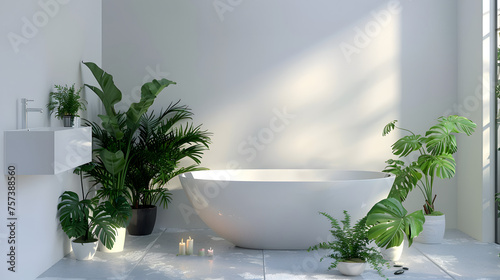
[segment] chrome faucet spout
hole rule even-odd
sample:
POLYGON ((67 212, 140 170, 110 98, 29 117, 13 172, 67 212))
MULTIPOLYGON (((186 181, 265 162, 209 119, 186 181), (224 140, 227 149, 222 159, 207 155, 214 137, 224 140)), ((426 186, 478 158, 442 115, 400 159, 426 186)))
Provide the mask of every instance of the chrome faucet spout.
POLYGON ((38 112, 43 113, 43 109, 41 108, 26 108, 26 111, 29 112, 38 112))
POLYGON ((36 112, 43 113, 43 109, 41 108, 28 108, 28 102, 31 102, 35 100, 24 98, 21 99, 23 112, 22 113, 23 120, 22 121, 22 129, 24 129, 28 128, 28 112, 36 112))

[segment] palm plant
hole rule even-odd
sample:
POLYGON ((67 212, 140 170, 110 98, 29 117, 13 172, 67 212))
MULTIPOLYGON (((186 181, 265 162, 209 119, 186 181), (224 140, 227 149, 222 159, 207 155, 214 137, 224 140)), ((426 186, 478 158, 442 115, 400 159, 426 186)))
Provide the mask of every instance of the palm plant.
POLYGON ((382 268, 384 265, 389 267, 388 263, 381 254, 375 247, 370 246, 371 241, 368 237, 368 232, 370 227, 366 224, 367 217, 358 220, 354 227, 351 227, 350 222, 350 216, 347 211, 343 210, 344 218, 341 222, 343 226, 334 218, 329 214, 322 212, 319 213, 326 217, 330 221, 332 229, 330 231, 333 237, 333 241, 327 242, 322 242, 309 248, 308 251, 323 249, 331 251, 330 253, 319 260, 321 261, 326 257, 334 259, 328 269, 336 268, 339 262, 368 262, 378 273, 383 278, 382 268))
POLYGON ((204 169, 198 167, 204 150, 208 149, 210 141, 210 132, 200 130, 201 126, 195 126, 191 124, 179 125, 180 122, 184 122, 191 119, 192 113, 188 107, 179 105, 179 101, 171 104, 157 116, 152 112, 141 117, 138 133, 133 142, 131 149, 132 158, 129 165, 126 182, 130 192, 129 199, 134 209, 146 205, 154 205, 159 202, 160 206, 167 208, 171 198, 171 193, 163 186, 170 180, 181 173, 204 169), (187 158, 195 162, 187 167, 179 167, 180 161, 187 158))
POLYGON ((418 154, 418 159, 407 164, 401 160, 395 160, 391 159, 385 162, 389 165, 382 171, 395 174, 396 178, 389 195, 401 201, 405 200, 409 192, 413 190, 416 185, 419 188, 423 195, 425 202, 423 206, 424 210, 427 215, 438 215, 443 214, 435 210, 435 200, 437 196, 433 191, 433 185, 436 177, 445 179, 454 177, 456 165, 453 155, 458 149, 455 134, 460 133, 464 133, 469 136, 474 132, 476 124, 465 117, 453 115, 451 116, 438 118, 438 123, 425 132, 425 136, 414 133, 410 130, 395 126, 397 120, 391 122, 384 127, 383 137, 395 129, 400 129, 410 134, 398 139, 392 146, 392 153, 400 158, 408 157, 414 152, 418 154))

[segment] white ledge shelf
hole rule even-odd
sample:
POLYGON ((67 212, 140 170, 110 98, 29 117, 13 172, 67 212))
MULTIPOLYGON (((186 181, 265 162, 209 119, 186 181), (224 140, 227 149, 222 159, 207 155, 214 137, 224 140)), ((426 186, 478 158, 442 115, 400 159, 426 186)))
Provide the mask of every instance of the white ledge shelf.
POLYGON ((52 175, 69 170, 91 161, 92 157, 92 133, 90 127, 71 128, 61 127, 45 127, 41 128, 36 128, 5 131, 4 136, 5 159, 4 174, 6 174, 8 166, 15 165, 17 175, 52 175))

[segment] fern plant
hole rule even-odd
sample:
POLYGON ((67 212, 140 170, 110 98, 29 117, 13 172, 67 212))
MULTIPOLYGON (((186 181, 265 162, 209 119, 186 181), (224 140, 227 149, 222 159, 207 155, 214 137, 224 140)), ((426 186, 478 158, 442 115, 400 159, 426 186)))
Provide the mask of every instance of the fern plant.
POLYGON ((348 212, 344 210, 344 219, 341 221, 342 227, 337 220, 330 215, 324 212, 320 212, 320 214, 326 217, 330 221, 332 229, 330 231, 333 237, 333 241, 327 242, 322 242, 309 248, 308 251, 323 249, 331 251, 331 253, 321 258, 320 261, 327 257, 334 259, 328 269, 336 268, 339 262, 367 262, 374 268, 381 277, 385 277, 382 272, 383 266, 389 267, 388 261, 384 259, 380 252, 376 248, 369 246, 371 241, 368 237, 368 232, 370 227, 366 224, 367 216, 359 220, 352 228, 350 224, 351 217, 348 212))
POLYGON ((424 198, 425 202, 423 206, 425 214, 430 215, 441 215, 442 213, 435 210, 435 200, 437 196, 433 191, 434 182, 436 178, 448 179, 454 177, 455 173, 456 163, 453 155, 458 149, 455 134, 463 133, 470 137, 476 127, 475 123, 466 118, 461 116, 451 115, 451 116, 438 118, 438 123, 428 129, 424 136, 415 133, 410 130, 396 126, 397 120, 391 122, 384 127, 383 132, 383 136, 385 136, 395 129, 399 129, 408 133, 409 135, 404 136, 395 142, 392 146, 392 153, 400 158, 408 158, 415 153, 419 154, 417 159, 407 164, 402 160, 397 160, 391 159, 385 162, 388 164, 383 171, 397 175, 390 193, 388 197, 393 197, 403 202, 416 185, 420 190, 424 198))
POLYGON ((75 89, 75 83, 71 86, 65 85, 66 86, 57 85, 53 86, 58 90, 49 94, 49 102, 47 105, 50 114, 55 113, 55 117, 62 120, 64 116, 70 116, 79 117, 78 113, 79 109, 84 110, 86 109, 86 101, 79 95, 83 87, 75 89))

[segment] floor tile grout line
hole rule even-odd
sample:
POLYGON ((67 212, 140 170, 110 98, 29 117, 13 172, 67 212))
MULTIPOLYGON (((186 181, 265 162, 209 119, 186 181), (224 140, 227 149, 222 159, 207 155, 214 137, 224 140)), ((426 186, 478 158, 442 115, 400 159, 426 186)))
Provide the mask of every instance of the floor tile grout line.
POLYGON ((262 250, 263 266, 263 280, 267 279, 266 278, 266 272, 265 257, 265 253, 264 251, 266 250, 262 250))
POLYGON ((429 256, 421 250, 416 246, 415 245, 416 250, 420 252, 421 254, 435 265, 442 271, 447 275, 453 279, 455 280, 457 279, 453 276, 446 270, 437 263, 429 256))
POLYGON ((136 268, 142 261, 148 253, 149 251, 154 245, 160 237, 164 234, 167 229, 168 228, 164 228, 160 233, 157 238, 154 239, 146 248, 144 253, 132 268, 124 277, 123 280, 127 279, 136 268))

